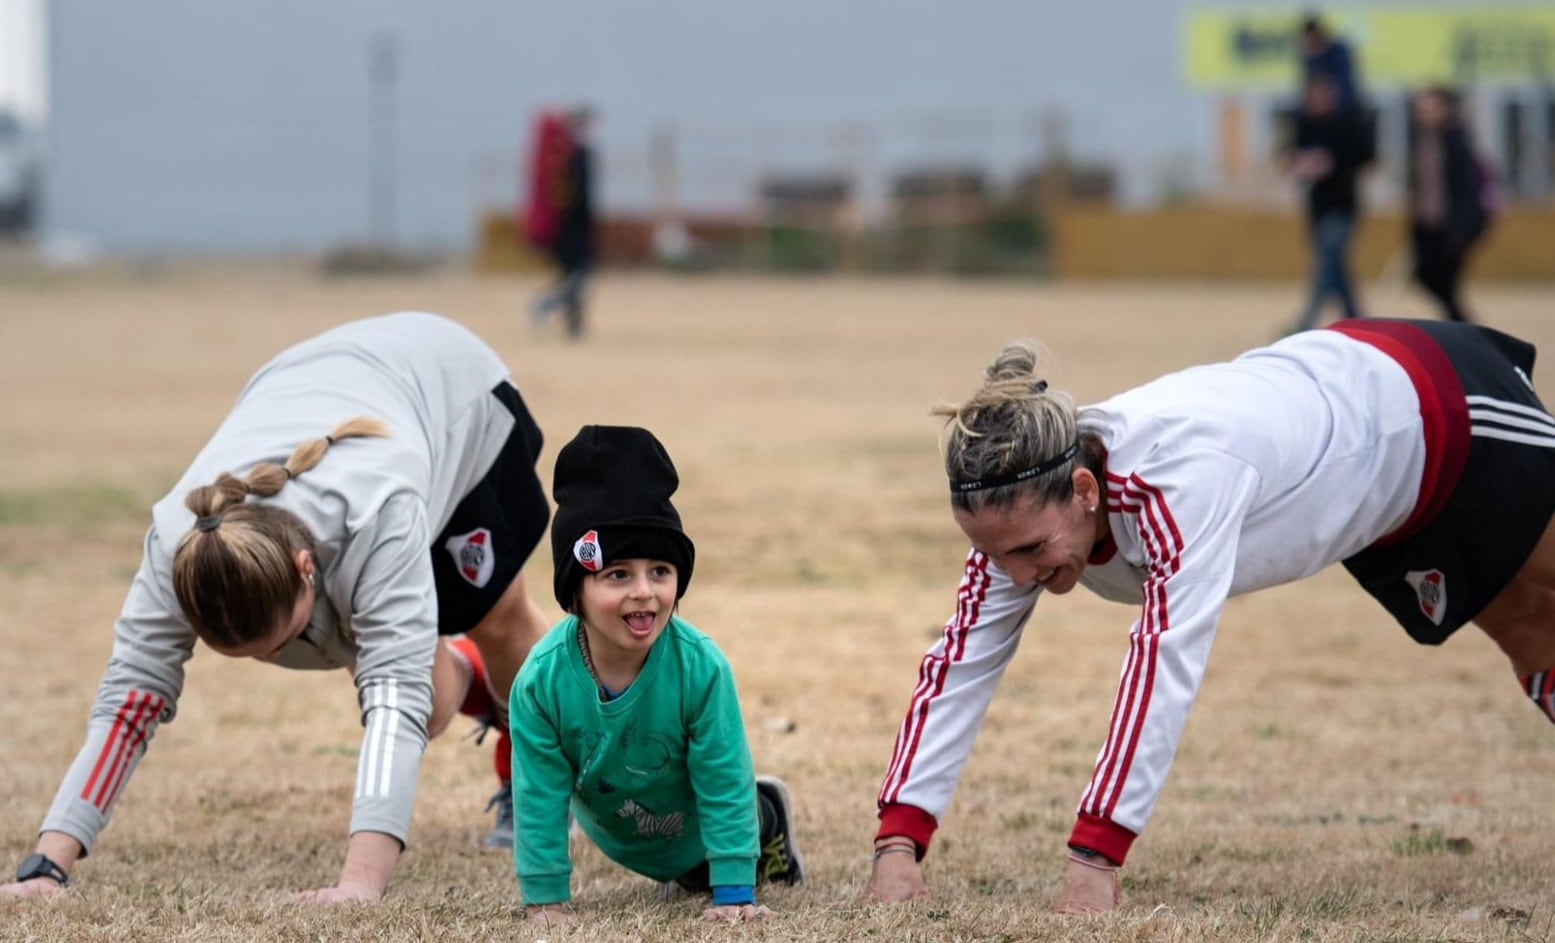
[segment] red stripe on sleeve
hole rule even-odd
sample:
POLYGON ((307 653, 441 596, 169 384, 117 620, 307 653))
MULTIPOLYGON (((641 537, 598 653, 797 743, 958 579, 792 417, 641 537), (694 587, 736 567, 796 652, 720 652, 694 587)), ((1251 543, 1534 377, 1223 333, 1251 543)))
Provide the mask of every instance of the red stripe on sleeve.
POLYGON ((131 724, 126 741, 126 747, 121 758, 122 762, 105 783, 104 789, 105 797, 98 805, 99 809, 105 812, 112 807, 127 780, 134 756, 143 746, 149 737, 164 704, 163 700, 159 698, 152 702, 148 697, 147 710, 131 724))
POLYGON ((132 691, 127 696, 125 701, 116 714, 114 723, 100 753, 91 775, 79 798, 90 802, 92 792, 111 756, 116 755, 118 742, 123 733, 123 728, 129 715, 135 711, 138 692, 132 691))
POLYGON ((118 738, 114 757, 96 795, 91 801, 101 811, 106 812, 110 805, 108 798, 115 789, 134 750, 145 739, 142 726, 151 708, 154 698, 149 694, 145 694, 133 714, 126 718, 122 732, 118 738))
POLYGON ((895 749, 892 763, 878 798, 881 808, 896 803, 907 780, 924 732, 931 704, 942 692, 951 664, 965 656, 966 635, 975 623, 989 587, 988 557, 974 551, 968 558, 958 600, 956 617, 945 626, 944 656, 926 654, 920 666, 920 679, 895 749))
POLYGON ((1081 815, 1110 821, 1133 763, 1153 692, 1159 653, 1159 635, 1170 628, 1166 582, 1180 570, 1183 540, 1161 492, 1135 475, 1125 479, 1109 474, 1110 483, 1121 486, 1120 498, 1138 500, 1139 506, 1135 519, 1150 559, 1150 576, 1144 587, 1144 601, 1138 633, 1131 639, 1129 656, 1120 682, 1107 741, 1081 804, 1081 815))

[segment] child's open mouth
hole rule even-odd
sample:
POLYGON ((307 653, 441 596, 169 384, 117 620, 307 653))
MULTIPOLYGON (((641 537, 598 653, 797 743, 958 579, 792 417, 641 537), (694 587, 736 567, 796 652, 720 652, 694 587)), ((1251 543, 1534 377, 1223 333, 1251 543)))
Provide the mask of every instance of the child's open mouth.
POLYGON ((625 614, 622 619, 633 636, 644 637, 652 632, 656 618, 656 613, 645 611, 640 611, 625 614))

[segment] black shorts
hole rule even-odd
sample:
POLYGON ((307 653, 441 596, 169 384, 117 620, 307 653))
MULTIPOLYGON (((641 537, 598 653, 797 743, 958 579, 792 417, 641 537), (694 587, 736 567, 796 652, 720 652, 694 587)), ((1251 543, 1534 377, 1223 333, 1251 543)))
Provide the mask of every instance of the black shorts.
POLYGON ((1509 583, 1526 562, 1555 512, 1555 424, 1531 386, 1536 349, 1526 342, 1491 329, 1461 322, 1343 321, 1343 333, 1375 344, 1403 364, 1421 393, 1427 428, 1427 469, 1415 515, 1398 530, 1343 562, 1354 578, 1385 607, 1418 643, 1437 645, 1478 615, 1509 583))
POLYGON ((551 512, 535 467, 543 442, 542 434, 516 389, 505 380, 491 391, 516 419, 508 439, 489 471, 457 505, 447 525, 432 543, 431 554, 438 603, 439 635, 463 634, 476 626, 503 595, 543 536, 551 512))

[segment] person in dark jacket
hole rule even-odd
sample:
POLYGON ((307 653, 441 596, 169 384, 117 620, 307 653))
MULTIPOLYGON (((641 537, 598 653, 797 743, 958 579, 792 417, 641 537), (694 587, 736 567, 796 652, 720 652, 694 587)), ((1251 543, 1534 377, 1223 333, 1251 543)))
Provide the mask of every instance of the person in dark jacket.
POLYGON ((1306 83, 1301 108, 1296 117, 1294 146, 1288 158, 1291 175, 1305 186, 1313 257, 1313 268, 1308 302, 1294 329, 1305 330, 1316 327, 1324 304, 1331 295, 1339 301, 1345 318, 1361 317, 1350 273, 1348 255, 1358 216, 1357 178, 1367 159, 1364 131, 1354 111, 1339 108, 1339 90, 1331 79, 1316 75, 1306 83))
POLYGON ((1457 95, 1449 89, 1437 87, 1417 92, 1412 103, 1414 131, 1409 163, 1410 232, 1414 258, 1413 279, 1438 302, 1447 318, 1457 321, 1472 320, 1460 297, 1460 283, 1468 254, 1488 228, 1489 216, 1482 200, 1483 179, 1479 160, 1461 119, 1457 95))
POLYGON ((1362 96, 1354 55, 1348 43, 1332 33, 1318 13, 1310 12, 1303 17, 1299 44, 1303 81, 1304 85, 1317 78, 1326 78, 1333 83, 1337 96, 1336 106, 1341 112, 1360 108, 1362 96))

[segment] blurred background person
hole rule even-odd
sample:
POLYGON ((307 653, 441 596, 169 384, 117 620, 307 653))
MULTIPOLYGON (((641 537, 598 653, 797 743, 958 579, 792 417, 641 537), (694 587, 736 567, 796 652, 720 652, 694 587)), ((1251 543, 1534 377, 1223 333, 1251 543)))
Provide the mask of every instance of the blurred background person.
POLYGON ((596 248, 596 216, 593 190, 592 109, 582 105, 559 115, 542 115, 536 137, 527 225, 529 240, 548 254, 557 268, 558 280, 534 304, 533 315, 537 326, 543 325, 553 310, 561 310, 568 336, 574 339, 582 338, 585 328, 585 283, 594 263, 596 248))
POLYGON ((1322 73, 1308 78, 1296 117, 1293 146, 1286 159, 1290 174, 1305 188, 1313 264, 1308 300, 1293 329, 1306 330, 1317 326, 1324 303, 1331 296, 1338 300, 1344 318, 1362 317, 1350 272, 1349 253, 1358 218, 1359 204, 1357 188, 1358 175, 1369 159, 1364 130, 1356 109, 1340 109, 1337 83, 1322 73))
POLYGON ((1348 43, 1331 32, 1318 12, 1312 10, 1303 17, 1301 28, 1300 48, 1303 85, 1309 85, 1314 78, 1325 78, 1332 82, 1337 94, 1336 108, 1343 111, 1359 108, 1362 100, 1354 55, 1348 43))
POLYGON ((1410 232, 1413 255, 1413 279, 1439 303, 1447 319, 1466 322, 1471 319, 1460 298, 1460 285, 1467 256, 1489 227, 1492 208, 1486 201, 1494 186, 1493 177, 1478 155, 1464 125, 1457 93, 1441 86, 1419 91, 1412 100, 1413 136, 1408 164, 1410 232))

